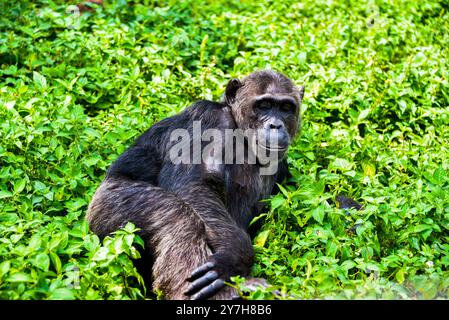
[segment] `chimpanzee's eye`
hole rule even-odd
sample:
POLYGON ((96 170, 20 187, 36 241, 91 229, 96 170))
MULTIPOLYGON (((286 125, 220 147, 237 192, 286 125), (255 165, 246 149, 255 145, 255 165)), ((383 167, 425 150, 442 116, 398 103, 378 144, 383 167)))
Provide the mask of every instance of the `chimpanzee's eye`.
POLYGON ((269 101, 262 101, 258 103, 257 106, 260 109, 271 109, 272 105, 269 101))
POLYGON ((291 103, 287 102, 286 103, 282 103, 280 107, 281 110, 285 112, 290 112, 294 111, 295 106, 291 103))

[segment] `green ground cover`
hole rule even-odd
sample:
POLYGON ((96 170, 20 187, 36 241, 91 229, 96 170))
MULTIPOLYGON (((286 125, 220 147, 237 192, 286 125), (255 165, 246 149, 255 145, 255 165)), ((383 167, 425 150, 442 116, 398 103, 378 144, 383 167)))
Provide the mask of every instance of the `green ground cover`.
MULTIPOLYGON (((89 231, 84 215, 88 204, 109 165, 141 133, 153 123, 174 114, 198 99, 219 99, 227 80, 270 67, 282 72, 306 87, 302 132, 289 151, 289 162, 293 177, 268 203, 266 222, 255 240, 256 258, 253 275, 266 278, 287 298, 397 298, 420 299, 449 298, 449 59, 449 1, 427 1, 257 1, 108 1, 104 7, 81 15, 71 14, 67 1, 1 1, 0 6, 0 299, 130 299, 155 298, 150 292, 144 292, 141 279, 131 263, 141 242, 131 225, 102 241, 89 231), (334 197, 341 192, 363 203, 364 210, 346 212, 335 205, 334 197)), ((272 298, 271 289, 257 291, 248 298, 272 298)))

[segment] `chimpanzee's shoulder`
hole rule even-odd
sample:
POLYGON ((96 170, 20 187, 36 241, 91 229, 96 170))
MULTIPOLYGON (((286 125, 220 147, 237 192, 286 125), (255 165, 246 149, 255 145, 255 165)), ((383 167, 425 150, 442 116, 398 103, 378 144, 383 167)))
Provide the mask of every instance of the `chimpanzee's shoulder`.
POLYGON ((184 111, 184 115, 191 121, 201 121, 202 125, 206 128, 228 128, 232 129, 235 128, 235 124, 231 109, 226 103, 203 100, 195 103, 189 107, 184 111))
POLYGON ((220 113, 223 109, 227 107, 227 105, 223 103, 219 102, 212 101, 206 100, 202 100, 194 103, 192 105, 185 109, 185 113, 196 118, 201 116, 205 114, 209 114, 220 113))

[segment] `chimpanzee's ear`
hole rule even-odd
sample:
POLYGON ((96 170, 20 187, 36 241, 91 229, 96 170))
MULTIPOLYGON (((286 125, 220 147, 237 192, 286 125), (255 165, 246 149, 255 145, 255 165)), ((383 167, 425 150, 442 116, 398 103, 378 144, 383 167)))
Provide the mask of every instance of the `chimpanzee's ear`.
POLYGON ((228 84, 225 91, 225 97, 224 99, 226 104, 232 104, 235 100, 238 89, 242 87, 243 86, 242 82, 238 79, 234 78, 235 79, 231 79, 228 84))
POLYGON ((305 86, 300 86, 298 90, 298 96, 300 101, 302 102, 305 90, 305 86))

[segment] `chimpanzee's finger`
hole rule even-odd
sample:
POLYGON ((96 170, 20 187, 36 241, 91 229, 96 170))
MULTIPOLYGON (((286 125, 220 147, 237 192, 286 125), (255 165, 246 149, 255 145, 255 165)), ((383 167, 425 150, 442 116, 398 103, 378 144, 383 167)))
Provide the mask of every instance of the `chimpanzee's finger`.
POLYGON ((221 289, 226 285, 222 279, 218 279, 197 293, 191 296, 192 301, 193 300, 199 300, 206 299, 213 296, 214 295, 221 289))
POLYGON ((187 295, 191 295, 196 292, 202 289, 218 278, 218 273, 215 271, 210 271, 196 280, 189 285, 186 292, 183 294, 187 295))
POLYGON ((203 275, 214 267, 215 267, 215 264, 212 262, 206 262, 206 263, 195 269, 194 269, 190 275, 186 280, 188 281, 192 281, 199 277, 203 275))

